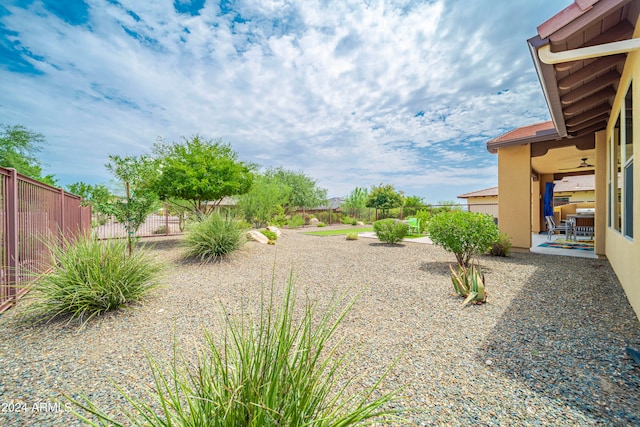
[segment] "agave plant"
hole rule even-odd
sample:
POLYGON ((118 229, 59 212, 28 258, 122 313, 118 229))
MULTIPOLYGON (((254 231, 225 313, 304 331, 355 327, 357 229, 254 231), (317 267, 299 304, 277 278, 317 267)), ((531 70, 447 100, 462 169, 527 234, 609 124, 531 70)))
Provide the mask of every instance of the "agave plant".
POLYGON ((452 282, 457 293, 465 298, 462 304, 463 307, 471 302, 478 304, 485 302, 487 298, 487 293, 485 289, 485 280, 478 264, 472 264, 468 267, 458 265, 458 270, 456 271, 451 264, 450 266, 452 282))

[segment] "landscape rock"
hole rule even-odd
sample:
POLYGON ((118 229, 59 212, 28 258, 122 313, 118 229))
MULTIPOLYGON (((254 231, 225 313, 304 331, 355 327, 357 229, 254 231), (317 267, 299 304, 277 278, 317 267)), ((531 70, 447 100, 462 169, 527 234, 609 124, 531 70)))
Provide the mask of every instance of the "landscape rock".
POLYGON ((262 244, 268 244, 269 240, 265 235, 260 232, 256 230, 251 230, 247 232, 247 238, 248 240, 252 240, 262 244))
POLYGON ((309 225, 313 226, 317 226, 317 225, 320 221, 316 218, 311 218, 309 221, 309 225))
POLYGON ((357 221, 356 225, 359 226, 365 226, 364 222, 360 221, 357 221))

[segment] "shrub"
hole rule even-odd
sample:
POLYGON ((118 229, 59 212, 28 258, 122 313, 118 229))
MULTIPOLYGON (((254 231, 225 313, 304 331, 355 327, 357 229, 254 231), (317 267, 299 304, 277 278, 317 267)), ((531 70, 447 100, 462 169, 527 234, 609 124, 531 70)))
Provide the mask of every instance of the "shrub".
POLYGON ((276 233, 270 230, 264 229, 259 231, 265 236, 271 241, 276 241, 278 236, 277 235, 276 233))
POLYGON ((323 222, 319 222, 318 224, 317 222, 317 227, 326 227, 326 224, 323 222))
POLYGON ((506 257, 510 256, 510 249, 512 245, 509 236, 505 233, 500 233, 497 239, 491 244, 491 248, 489 250, 489 254, 493 256, 499 256, 506 257))
POLYGON ((358 233, 347 233, 346 238, 346 240, 358 240, 358 233))
POLYGON ((304 219, 301 215, 295 214, 297 215, 292 215, 287 221, 287 226, 290 228, 296 228, 301 226, 304 225, 304 219))
POLYGON ((385 219, 374 222, 373 227, 376 235, 380 241, 391 244, 395 244, 403 240, 407 233, 407 225, 399 221, 392 219, 385 219))
POLYGON ((237 220, 229 218, 224 218, 216 212, 203 218, 203 220, 195 223, 189 228, 183 241, 186 248, 185 258, 191 257, 198 258, 204 262, 214 261, 229 255, 242 247, 246 240, 244 231, 237 220))
POLYGON ((424 232, 432 216, 429 209, 421 209, 416 212, 415 217, 420 220, 421 232, 424 232))
POLYGON ((51 271, 35 278, 31 291, 25 297, 33 300, 32 304, 27 305, 24 314, 26 321, 49 321, 61 315, 70 315, 69 321, 79 319, 83 325, 95 316, 140 301, 157 286, 157 278, 161 269, 160 265, 142 249, 128 256, 127 251, 128 244, 126 240, 114 239, 106 241, 99 241, 88 236, 81 236, 72 242, 65 240, 57 244, 50 241, 46 243, 50 256, 51 271))
POLYGON ((486 252, 499 235, 499 231, 491 215, 475 212, 451 211, 440 213, 432 217, 427 227, 428 234, 433 243, 455 254, 459 266, 467 267, 472 256, 486 252))
POLYGON ((153 234, 167 234, 167 229, 166 225, 161 225, 153 231, 153 234))
POLYGON ((341 217, 341 223, 345 225, 357 225, 357 218, 353 218, 345 215, 341 217))
MULTIPOLYGON (((338 347, 343 341, 333 339, 333 333, 356 301, 352 301, 342 310, 340 300, 321 310, 307 300, 305 309, 295 310, 295 288, 290 278, 280 303, 276 304, 274 286, 262 292, 263 298, 257 322, 244 313, 239 319, 222 314, 225 330, 222 334, 214 334, 205 330, 205 344, 194 365, 174 346, 173 361, 161 364, 149 354, 148 361, 155 381, 147 399, 123 395, 133 409, 121 411, 132 425, 163 426, 246 426, 250 427, 273 426, 347 426, 368 421, 392 422, 390 414, 398 412, 383 406, 397 399, 400 390, 384 393, 379 392, 379 385, 389 371, 385 372, 380 379, 364 390, 358 390, 356 378, 345 378, 346 367, 357 365, 352 352, 340 352, 338 347)), ((68 398, 82 409, 98 417, 101 425, 122 425, 94 404, 87 396, 81 395, 78 400, 68 398)), ((81 414, 75 413, 82 421, 87 421, 81 414)))

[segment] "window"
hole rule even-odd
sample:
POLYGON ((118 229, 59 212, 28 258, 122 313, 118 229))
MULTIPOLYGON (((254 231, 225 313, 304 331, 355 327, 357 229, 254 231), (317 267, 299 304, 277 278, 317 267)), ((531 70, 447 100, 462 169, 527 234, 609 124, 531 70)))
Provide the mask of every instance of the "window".
POLYGON ((622 178, 623 183, 624 205, 622 214, 623 216, 623 234, 628 237, 633 238, 633 115, 632 84, 630 84, 625 97, 624 114, 625 125, 624 130, 624 148, 621 153, 622 157, 621 161, 623 165, 624 171, 622 178))
POLYGON ((621 175, 621 168, 620 119, 618 115, 611 139, 611 160, 609 166, 609 226, 620 232, 621 228, 622 183, 621 175))

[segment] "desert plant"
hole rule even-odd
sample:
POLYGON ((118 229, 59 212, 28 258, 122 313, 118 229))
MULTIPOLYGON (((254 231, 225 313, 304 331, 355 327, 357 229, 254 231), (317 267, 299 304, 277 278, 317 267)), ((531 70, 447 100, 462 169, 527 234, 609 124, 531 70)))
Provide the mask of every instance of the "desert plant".
POLYGON ((512 245, 509 236, 505 233, 500 233, 497 238, 494 242, 493 241, 489 250, 489 254, 493 256, 499 256, 506 257, 510 256, 510 249, 512 245))
POLYGON ((264 229, 259 231, 261 232, 260 233, 267 237, 270 241, 276 241, 278 236, 277 235, 276 233, 270 230, 264 229))
POLYGON ((153 234, 167 234, 167 229, 166 225, 160 225, 160 226, 156 228, 153 232, 153 234))
POLYGON ((185 257, 190 258, 198 258, 204 262, 219 260, 224 257, 229 255, 242 247, 246 240, 244 231, 237 220, 230 218, 225 218, 216 213, 202 217, 202 221, 193 223, 189 228, 183 241, 186 249, 185 257))
POLYGON ((475 255, 485 253, 497 238, 499 234, 499 230, 493 220, 493 216, 477 212, 450 211, 440 213, 432 217, 427 226, 427 231, 433 243, 455 254, 459 266, 468 266, 471 258, 475 255))
POLYGON ((68 315, 70 322, 77 318, 83 325, 95 316, 140 301, 157 286, 157 278, 161 270, 160 265, 144 250, 137 251, 127 256, 128 241, 116 239, 102 241, 86 236, 79 236, 75 241, 63 240, 59 242, 51 240, 45 242, 50 254, 51 271, 35 277, 31 291, 25 296, 34 302, 26 306, 24 313, 25 320, 38 322, 51 320, 59 316, 68 315))
MULTIPOLYGON (((396 411, 385 405, 396 399, 400 390, 384 393, 378 393, 379 387, 391 367, 370 387, 360 391, 355 388, 357 378, 344 378, 348 366, 356 366, 352 350, 339 357, 338 345, 345 341, 333 340, 333 335, 343 318, 355 303, 355 298, 342 309, 343 303, 338 300, 325 309, 320 310, 308 300, 303 310, 295 310, 295 287, 290 278, 283 292, 280 304, 275 303, 275 285, 268 291, 262 291, 262 302, 257 322, 244 313, 238 318, 222 314, 224 332, 218 335, 204 330, 205 344, 195 363, 188 361, 175 344, 173 360, 163 365, 148 354, 148 359, 154 382, 149 400, 124 395, 133 410, 122 412, 130 425, 167 426, 347 426, 368 421, 397 422, 396 411), (158 402, 156 409, 149 401, 158 402)), ((79 399, 69 398, 75 405, 98 418, 99 424, 76 412, 75 415, 91 425, 106 425, 123 426, 85 396, 81 395, 79 399)))
POLYGON ((326 224, 323 222, 319 222, 318 224, 317 222, 317 227, 326 227, 326 224))
POLYGON ((487 293, 485 289, 485 281, 484 276, 481 271, 479 265, 472 264, 468 268, 460 265, 457 266, 457 272, 451 264, 450 266, 452 282, 457 293, 465 299, 461 305, 463 307, 471 302, 477 304, 484 303, 487 298, 487 293))
POLYGON ((374 222, 373 227, 376 235, 380 241, 391 244, 395 244, 403 240, 407 233, 408 228, 405 223, 392 219, 385 219, 374 222))
POLYGON ((346 240, 358 240, 358 233, 347 233, 346 238, 346 240))
POLYGON ((350 217, 346 215, 343 215, 340 220, 342 224, 347 225, 357 225, 357 218, 350 217))
POLYGON ((292 215, 287 221, 287 226, 290 228, 296 228, 304 225, 304 219, 302 215, 296 214, 297 215, 292 215))

